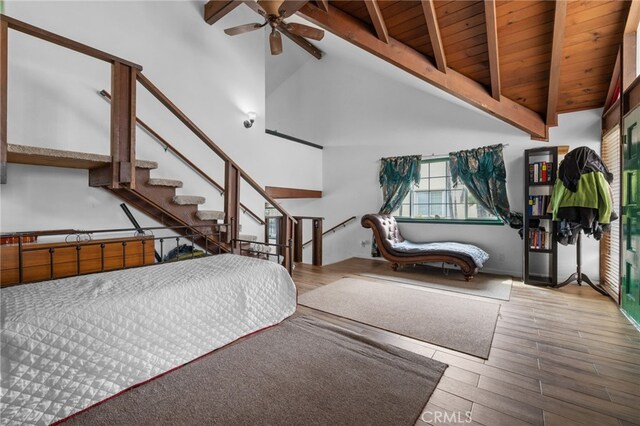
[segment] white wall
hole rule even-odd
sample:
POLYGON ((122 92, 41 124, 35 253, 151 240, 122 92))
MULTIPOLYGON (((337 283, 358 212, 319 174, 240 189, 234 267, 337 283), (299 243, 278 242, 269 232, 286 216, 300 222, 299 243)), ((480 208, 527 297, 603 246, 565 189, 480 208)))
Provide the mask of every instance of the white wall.
MULTIPOLYGON (((238 8, 213 26, 206 25, 202 17, 204 2, 184 2, 8 1, 4 10, 8 15, 142 65, 147 76, 244 169, 262 185, 322 188, 322 155, 320 151, 265 134, 265 35, 262 31, 231 38, 222 33, 224 28, 256 20, 256 15, 246 7, 238 8), (246 130, 242 124, 247 111, 254 111, 259 115, 252 129, 246 130)), ((9 50, 9 143, 109 154, 109 105, 95 93, 102 89, 110 90, 110 68, 108 64, 11 31, 9 50)), ((104 190, 87 187, 87 171, 15 165, 9 164, 8 184, 1 187, 1 227, 3 232, 34 229, 128 227, 129 223, 118 207, 120 202, 104 190)), ((224 182, 222 162, 138 85, 138 115, 220 182, 224 182)), ((182 179, 186 185, 177 193, 207 196, 206 208, 222 208, 222 197, 139 129, 137 135, 138 158, 157 160, 161 165, 151 176, 182 179)), ((243 188, 242 200, 260 214, 265 205, 253 192, 243 188)), ((246 231, 263 234, 246 215, 242 222, 246 231)), ((137 213, 140 222, 149 225, 153 222, 137 213)))
MULTIPOLYGON (((324 216, 327 228, 353 215, 358 215, 358 222, 325 238, 325 264, 353 256, 369 257, 370 232, 359 225, 361 214, 377 212, 382 202, 381 192, 377 182, 379 158, 389 156, 419 154, 427 156, 500 143, 509 144, 504 151, 507 173, 508 193, 513 210, 523 211, 524 196, 523 150, 541 146, 546 143, 531 141, 528 135, 484 113, 431 95, 419 88, 427 84, 416 81, 394 81, 383 73, 328 55, 319 63, 305 64, 267 98, 269 121, 299 137, 310 138, 323 144, 323 198, 318 201, 301 201, 289 203, 298 211, 324 216), (287 99, 296 98, 295 109, 287 108, 287 99)), ((400 224, 403 235, 411 240, 426 241, 452 240, 473 243, 485 249, 491 256, 484 270, 520 276, 522 271, 522 243, 516 231, 506 226, 469 225, 400 224)), ((588 146, 599 152, 601 110, 593 110, 559 116, 560 126, 551 130, 550 145, 588 146)), ((587 237, 583 246, 583 264, 585 272, 592 278, 598 279, 598 243, 587 237)), ((560 246, 559 277, 567 276, 575 270, 575 246, 560 246)))

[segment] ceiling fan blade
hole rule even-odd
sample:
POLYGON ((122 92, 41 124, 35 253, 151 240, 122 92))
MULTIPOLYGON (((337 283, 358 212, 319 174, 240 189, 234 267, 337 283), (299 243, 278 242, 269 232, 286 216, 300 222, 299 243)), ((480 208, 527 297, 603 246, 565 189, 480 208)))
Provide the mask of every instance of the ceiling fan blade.
POLYGON ((278 10, 280 17, 289 17, 294 14, 308 2, 308 0, 285 0, 278 10))
POLYGON ((305 38, 299 36, 294 34, 287 30, 286 26, 281 23, 278 27, 281 33, 287 37, 299 46, 305 50, 317 59, 320 60, 322 57, 322 51, 320 50, 305 38))
POLYGON ((303 24, 293 23, 284 24, 288 30, 292 33, 310 39, 320 41, 324 36, 324 31, 320 29, 314 28, 303 24))
POLYGON ((246 24, 226 29, 223 31, 228 35, 233 36, 253 31, 263 27, 264 25, 265 24, 252 23, 250 24, 246 24))
POLYGON ((272 56, 273 55, 277 55, 281 53, 282 53, 283 49, 282 44, 282 39, 280 33, 273 29, 269 37, 270 48, 272 56))

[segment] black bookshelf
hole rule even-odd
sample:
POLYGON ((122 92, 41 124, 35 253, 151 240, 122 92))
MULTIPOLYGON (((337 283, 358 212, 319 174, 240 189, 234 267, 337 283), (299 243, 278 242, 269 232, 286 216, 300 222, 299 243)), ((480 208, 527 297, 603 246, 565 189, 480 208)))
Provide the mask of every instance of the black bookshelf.
POLYGON ((546 211, 557 175, 559 161, 568 151, 568 146, 551 146, 547 147, 525 150, 524 166, 524 192, 523 267, 523 279, 526 284, 543 285, 556 285, 558 281, 558 262, 557 223, 552 221, 552 215, 546 211), (531 266, 538 263, 547 265, 545 272, 541 275, 538 269, 535 274, 531 270, 531 266), (529 220, 535 220, 539 222, 538 227, 532 227, 529 220))

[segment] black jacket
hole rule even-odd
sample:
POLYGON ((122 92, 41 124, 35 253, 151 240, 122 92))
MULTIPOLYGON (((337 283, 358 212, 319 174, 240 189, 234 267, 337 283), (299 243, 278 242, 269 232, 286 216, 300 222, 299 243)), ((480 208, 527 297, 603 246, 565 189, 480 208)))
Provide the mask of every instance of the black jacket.
POLYGON ((607 181, 611 184, 613 180, 613 174, 609 172, 608 168, 595 151, 587 147, 579 147, 569 152, 559 166, 559 173, 558 177, 562 180, 564 186, 572 192, 576 192, 579 180, 582 174, 598 171, 603 173, 607 181))

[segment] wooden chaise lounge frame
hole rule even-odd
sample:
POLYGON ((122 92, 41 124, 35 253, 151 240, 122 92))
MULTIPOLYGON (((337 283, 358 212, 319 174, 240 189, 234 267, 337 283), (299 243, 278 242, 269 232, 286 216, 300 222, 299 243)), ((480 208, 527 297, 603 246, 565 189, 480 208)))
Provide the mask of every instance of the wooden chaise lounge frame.
POLYGON ((414 252, 409 253, 398 251, 393 249, 393 244, 400 243, 405 241, 400 232, 396 221, 394 217, 390 215, 374 214, 367 214, 362 217, 361 222, 363 227, 372 229, 381 255, 391 263, 392 270, 397 270, 400 264, 410 264, 436 262, 443 262, 459 266, 463 274, 466 281, 470 281, 474 275, 478 273, 478 268, 472 258, 464 254, 459 254, 447 251, 414 252))

